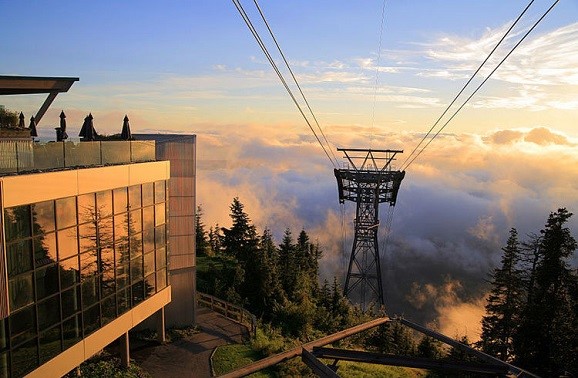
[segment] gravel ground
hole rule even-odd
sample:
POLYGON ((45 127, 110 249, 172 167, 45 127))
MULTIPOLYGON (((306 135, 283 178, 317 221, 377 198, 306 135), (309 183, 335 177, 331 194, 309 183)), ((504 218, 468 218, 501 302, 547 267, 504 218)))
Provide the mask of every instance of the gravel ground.
POLYGON ((222 345, 242 342, 249 335, 246 327, 232 321, 206 308, 200 307, 197 313, 197 322, 200 332, 164 345, 144 345, 131 349, 131 357, 146 371, 154 378, 189 377, 199 378, 212 377, 209 362, 211 354, 215 347, 222 345))

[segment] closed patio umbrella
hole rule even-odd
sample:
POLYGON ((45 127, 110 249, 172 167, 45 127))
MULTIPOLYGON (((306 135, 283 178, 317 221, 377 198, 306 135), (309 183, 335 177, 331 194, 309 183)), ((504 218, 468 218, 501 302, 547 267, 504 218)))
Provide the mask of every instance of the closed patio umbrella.
POLYGON ((122 131, 121 134, 121 138, 124 140, 131 140, 132 138, 129 122, 128 116, 126 114, 123 121, 122 131))
POLYGON ((61 110, 60 119, 60 126, 61 140, 64 140, 68 138, 68 136, 66 132, 66 116, 64 112, 62 111, 61 110))
POLYGON ((36 137, 38 136, 37 132, 36 127, 35 117, 31 115, 29 128, 30 132, 30 136, 32 137, 36 137))
POLYGON ((83 141, 93 141, 96 139, 97 133, 94 127, 93 122, 93 117, 91 113, 86 117, 85 117, 83 125, 79 134, 83 141))

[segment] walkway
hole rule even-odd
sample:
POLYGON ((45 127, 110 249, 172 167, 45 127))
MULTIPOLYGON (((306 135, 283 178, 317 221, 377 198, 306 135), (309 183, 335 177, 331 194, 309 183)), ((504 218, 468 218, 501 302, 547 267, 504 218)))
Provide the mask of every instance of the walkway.
POLYGON ((131 356, 138 364, 154 378, 187 377, 202 378, 211 377, 209 362, 210 356, 214 348, 220 345, 235 343, 241 343, 248 335, 246 327, 234 322, 211 310, 200 306, 197 312, 197 323, 201 332, 177 341, 163 345, 154 345, 131 349, 131 356))

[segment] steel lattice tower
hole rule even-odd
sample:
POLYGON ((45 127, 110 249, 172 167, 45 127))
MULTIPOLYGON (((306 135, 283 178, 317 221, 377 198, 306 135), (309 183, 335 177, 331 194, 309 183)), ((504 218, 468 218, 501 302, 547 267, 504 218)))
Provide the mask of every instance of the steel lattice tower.
POLYGON ((338 186, 340 203, 351 201, 356 203, 355 232, 345 285, 344 292, 351 302, 360 304, 364 310, 371 304, 384 305, 384 300, 378 242, 379 212, 379 204, 384 202, 394 207, 400 185, 405 175, 405 171, 394 171, 390 168, 396 154, 404 152, 400 150, 337 149, 343 152, 349 164, 347 168, 334 170, 338 186))

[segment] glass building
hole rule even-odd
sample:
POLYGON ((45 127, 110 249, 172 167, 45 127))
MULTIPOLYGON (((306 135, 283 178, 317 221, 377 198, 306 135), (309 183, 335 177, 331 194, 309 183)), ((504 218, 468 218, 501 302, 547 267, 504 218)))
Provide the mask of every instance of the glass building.
POLYGON ((128 360, 128 331, 147 318, 156 316, 164 330, 164 307, 171 301, 171 289, 168 282, 168 201, 170 164, 167 160, 140 163, 61 170, 0 177, 0 197, 2 205, 3 258, 0 262, 0 313, 0 377, 7 377, 63 375, 118 338, 125 342, 128 360))

